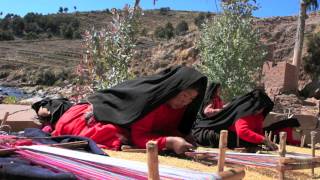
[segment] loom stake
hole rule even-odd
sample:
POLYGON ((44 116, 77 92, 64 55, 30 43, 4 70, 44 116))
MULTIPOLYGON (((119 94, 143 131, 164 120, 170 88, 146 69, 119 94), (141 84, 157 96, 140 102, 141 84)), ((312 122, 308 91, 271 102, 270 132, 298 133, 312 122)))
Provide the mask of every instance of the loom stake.
MULTIPOLYGON (((279 153, 280 157, 285 157, 286 151, 286 143, 287 133, 285 132, 280 132, 280 144, 279 153)), ((285 176, 285 166, 282 162, 281 164, 281 159, 279 162, 278 168, 279 174, 279 178, 280 180, 284 180, 285 176)))
POLYGON ((304 147, 305 143, 305 141, 306 135, 302 135, 301 138, 301 142, 300 147, 304 147))
POLYGON ((219 149, 218 164, 218 173, 221 172, 223 172, 224 168, 225 160, 225 155, 227 146, 228 132, 227 130, 222 130, 220 133, 219 149))
POLYGON ((158 161, 158 147, 156 142, 154 141, 149 141, 147 144, 147 152, 148 170, 148 180, 160 180, 159 172, 158 161))
MULTIPOLYGON (((312 157, 315 157, 315 137, 317 133, 316 131, 311 131, 310 136, 311 134, 311 143, 312 157)), ((311 170, 311 177, 314 178, 314 167, 312 167, 311 170)))

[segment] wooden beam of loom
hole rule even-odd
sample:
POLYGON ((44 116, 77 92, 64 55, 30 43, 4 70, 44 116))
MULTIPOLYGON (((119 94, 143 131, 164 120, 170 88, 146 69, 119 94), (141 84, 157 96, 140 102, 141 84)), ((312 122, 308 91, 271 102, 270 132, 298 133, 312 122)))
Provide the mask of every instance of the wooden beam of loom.
POLYGON ((289 157, 281 157, 280 159, 280 163, 284 164, 297 163, 303 164, 306 163, 320 163, 320 157, 316 157, 303 159, 298 158, 300 159, 289 157))

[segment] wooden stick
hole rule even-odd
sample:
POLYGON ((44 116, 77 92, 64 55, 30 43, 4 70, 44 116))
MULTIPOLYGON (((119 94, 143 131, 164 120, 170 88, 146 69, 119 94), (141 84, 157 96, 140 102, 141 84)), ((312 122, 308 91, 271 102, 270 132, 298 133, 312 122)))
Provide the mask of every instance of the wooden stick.
POLYGON ((219 148, 218 165, 218 173, 221 172, 223 172, 224 168, 225 160, 225 155, 227 146, 228 132, 227 130, 223 130, 221 131, 220 132, 219 148))
POLYGON ((50 146, 57 147, 61 147, 71 149, 81 148, 87 146, 88 144, 88 142, 86 141, 76 141, 74 142, 61 143, 53 144, 48 145, 50 146))
POLYGON ((268 137, 268 133, 269 132, 265 131, 265 136, 266 140, 268 137))
POLYGON ((221 179, 226 180, 236 180, 243 179, 245 175, 245 172, 243 168, 235 168, 222 172, 218 173, 221 178, 221 179))
POLYGON ((301 137, 301 142, 300 147, 304 147, 305 143, 305 139, 306 137, 307 136, 303 135, 301 137))
POLYGON ((237 139, 236 146, 239 147, 240 147, 240 139, 238 135, 237 134, 237 139))
POLYGON ((0 157, 7 156, 12 154, 17 150, 19 149, 16 148, 10 148, 6 149, 0 149, 0 157))
POLYGON ((1 123, 1 126, 5 125, 7 121, 8 115, 9 117, 9 112, 6 112, 3 119, 1 123))
MULTIPOLYGON (((311 149, 313 151, 311 151, 313 159, 315 156, 315 137, 317 133, 316 131, 311 131, 310 136, 311 134, 311 149)), ((314 167, 312 167, 311 170, 311 177, 314 178, 314 167)))
POLYGON ((133 148, 132 146, 126 145, 122 145, 121 147, 121 151, 126 152, 141 153, 145 153, 148 151, 145 149, 141 149, 133 148))
POLYGON ((159 172, 158 161, 158 150, 157 143, 154 141, 149 141, 146 146, 147 146, 147 152, 148 170, 148 180, 160 180, 159 172))
POLYGON ((268 137, 269 141, 272 141, 272 131, 270 131, 268 137))
POLYGON ((276 143, 277 139, 277 135, 275 134, 273 138, 273 143, 276 143))
MULTIPOLYGON (((279 141, 280 145, 279 152, 280 157, 285 157, 286 151, 286 139, 287 135, 286 132, 280 132, 280 143, 279 141)), ((278 169, 279 173, 279 178, 280 180, 284 180, 285 176, 285 165, 279 161, 278 169)))

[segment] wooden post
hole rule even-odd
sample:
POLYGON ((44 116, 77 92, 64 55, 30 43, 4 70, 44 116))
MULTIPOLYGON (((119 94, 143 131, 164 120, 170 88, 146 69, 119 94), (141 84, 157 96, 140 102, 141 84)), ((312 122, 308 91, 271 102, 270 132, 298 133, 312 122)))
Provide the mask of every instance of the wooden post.
MULTIPOLYGON (((286 140, 287 136, 286 132, 280 132, 280 135, 279 136, 280 140, 279 145, 280 143, 279 153, 280 157, 285 157, 286 151, 286 140)), ((279 163, 278 168, 279 174, 279 178, 280 180, 284 180, 285 176, 285 172, 284 167, 285 166, 280 160, 279 163)))
MULTIPOLYGON (((316 131, 311 131, 310 136, 311 134, 311 148, 312 152, 311 150, 312 154, 312 157, 315 157, 315 137, 317 133, 316 131)), ((314 167, 312 167, 311 170, 311 177, 314 178, 314 167)))
POLYGON ((9 116, 9 112, 6 112, 3 119, 1 123, 1 126, 5 125, 8 117, 9 116))
POLYGON ((218 173, 221 172, 223 172, 224 168, 225 160, 225 154, 227 146, 228 132, 227 130, 223 130, 221 131, 220 132, 219 148, 218 165, 218 173))
POLYGON ((148 180, 160 180, 159 172, 158 161, 158 150, 157 143, 154 141, 149 141, 146 146, 147 146, 147 152, 148 170, 148 180))
POLYGON ((273 143, 276 143, 277 139, 277 135, 275 134, 273 138, 273 143))
POLYGON ((304 147, 305 143, 305 138, 307 137, 303 134, 301 137, 301 142, 300 147, 304 147))

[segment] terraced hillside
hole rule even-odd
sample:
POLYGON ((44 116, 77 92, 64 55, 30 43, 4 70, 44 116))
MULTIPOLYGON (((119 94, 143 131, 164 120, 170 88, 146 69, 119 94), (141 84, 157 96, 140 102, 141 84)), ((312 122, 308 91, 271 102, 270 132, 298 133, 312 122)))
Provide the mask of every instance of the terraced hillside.
MULTIPOLYGON (((134 60, 131 66, 131 70, 137 75, 154 73, 157 69, 166 67, 173 64, 187 64, 196 63, 200 61, 199 53, 196 48, 196 42, 199 36, 199 32, 193 21, 199 14, 198 12, 170 11, 166 14, 162 14, 156 11, 145 11, 142 20, 143 28, 147 31, 147 35, 141 36, 139 39, 134 60), (174 27, 182 20, 185 20, 189 26, 189 32, 185 35, 181 36, 177 36, 170 40, 158 40, 153 35, 155 28, 159 26, 164 26, 167 22, 171 22, 174 27)), ((70 74, 77 63, 81 60, 82 56, 81 40, 45 39, 46 40, 29 41, 25 40, 7 41, 0 41, 0 81, 9 83, 16 82, 19 84, 36 84, 37 80, 31 80, 36 74, 43 76, 40 72, 49 69, 53 71, 56 76, 61 76, 61 72, 70 74)), ((256 25, 260 30, 262 34, 262 41, 268 45, 272 44, 273 49, 270 51, 272 55, 268 60, 279 61, 286 61, 290 62, 293 55, 293 50, 297 19, 296 17, 273 17, 275 18, 257 19, 256 25)), ((66 15, 77 17, 80 21, 82 30, 88 29, 93 26, 98 27, 104 27, 111 19, 111 14, 105 11, 97 12, 68 14, 66 15)), ((320 16, 316 15, 312 15, 307 19, 306 36, 319 31, 318 25, 320 21, 320 16)), ((307 76, 302 73, 301 80, 307 80, 307 76)))

